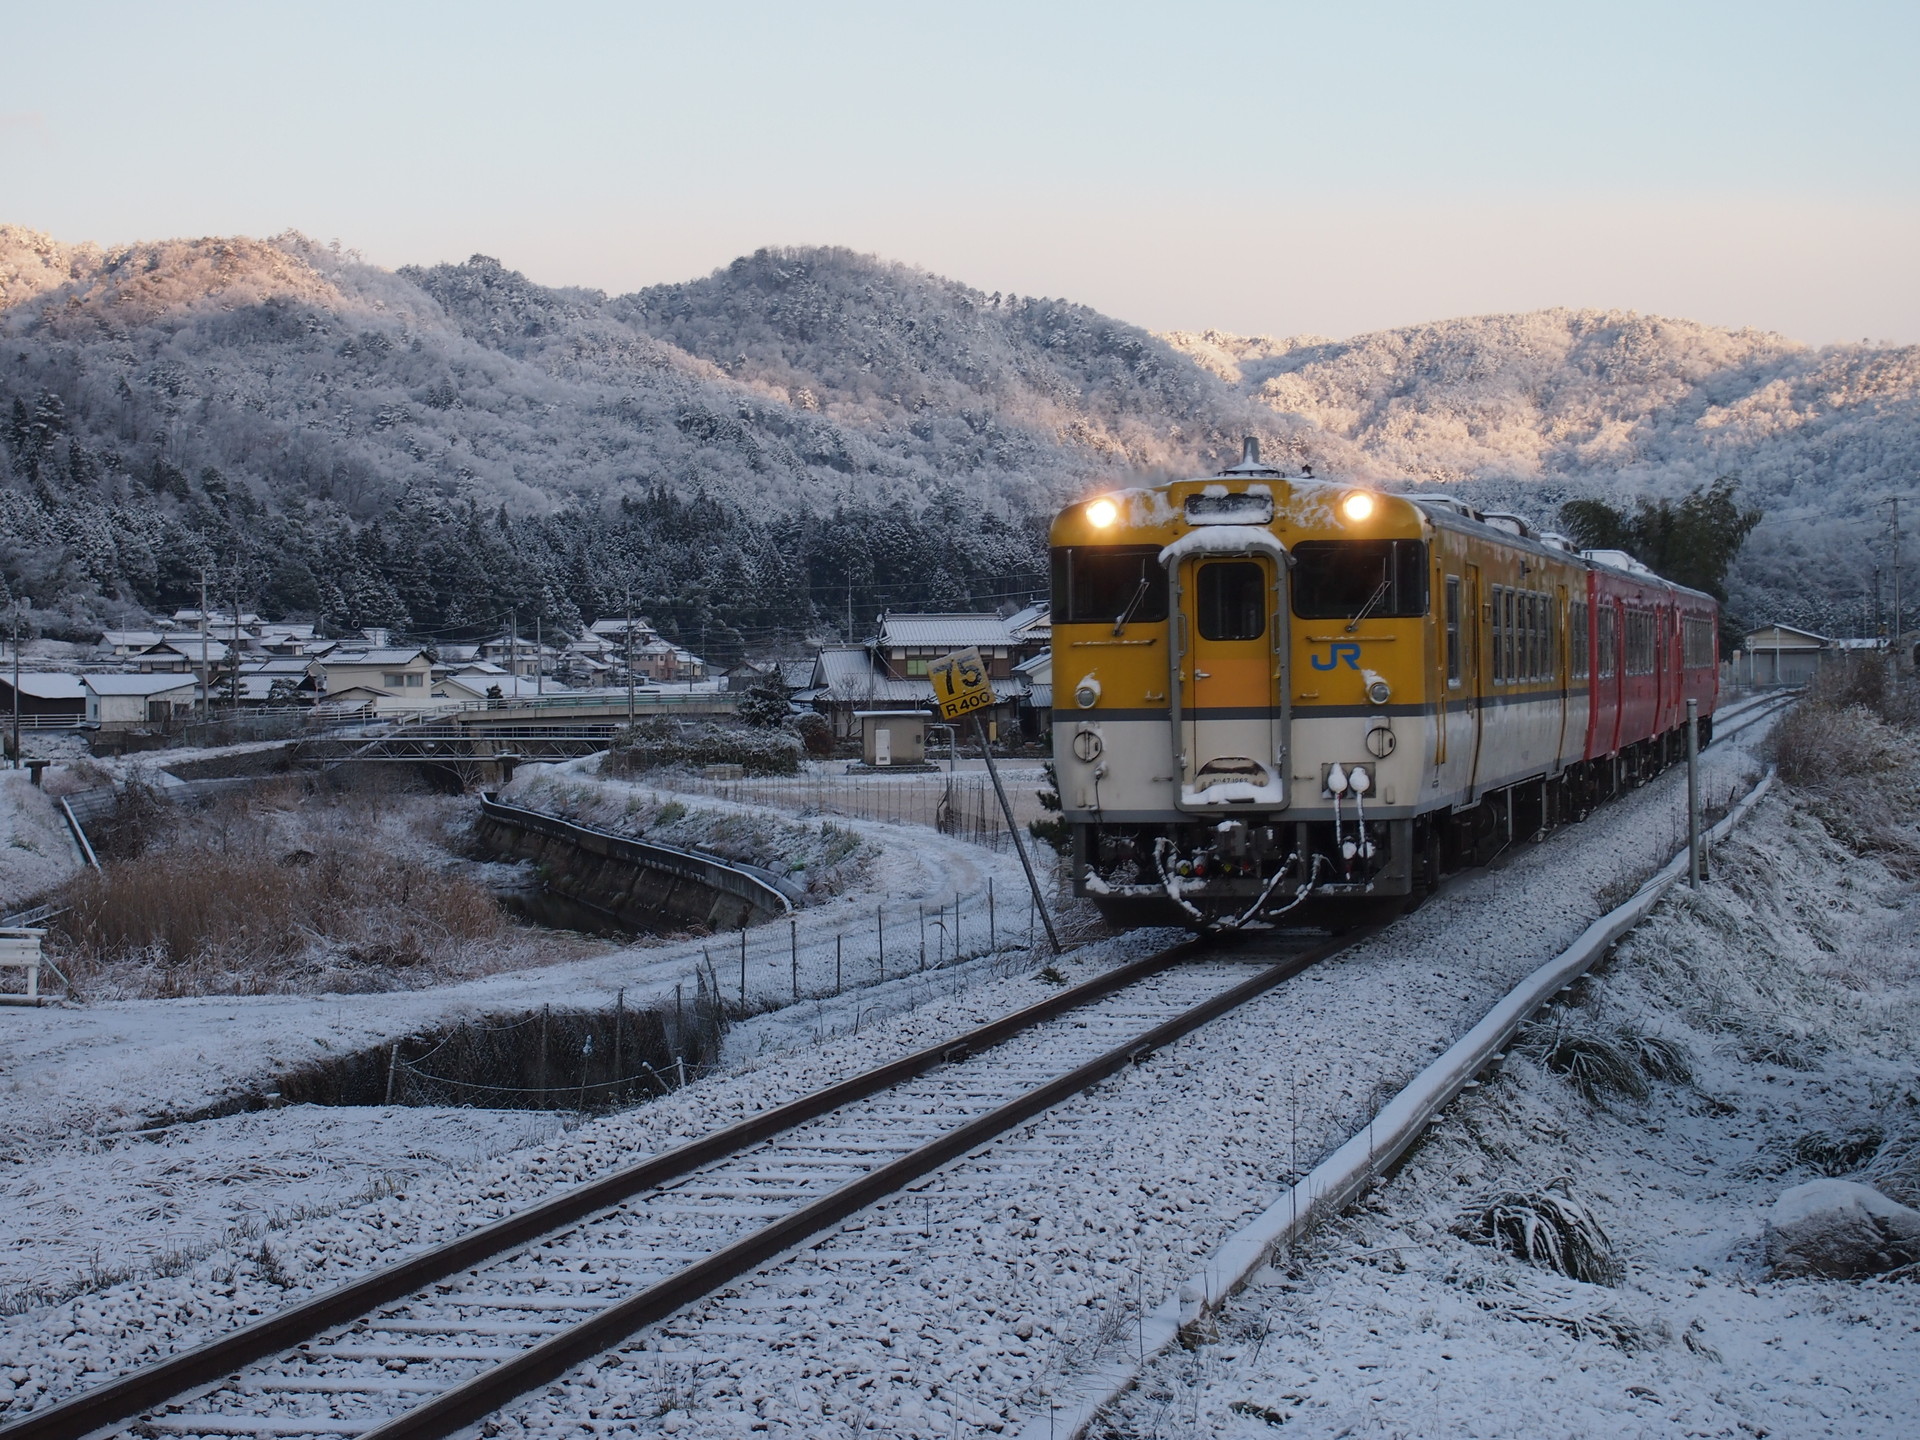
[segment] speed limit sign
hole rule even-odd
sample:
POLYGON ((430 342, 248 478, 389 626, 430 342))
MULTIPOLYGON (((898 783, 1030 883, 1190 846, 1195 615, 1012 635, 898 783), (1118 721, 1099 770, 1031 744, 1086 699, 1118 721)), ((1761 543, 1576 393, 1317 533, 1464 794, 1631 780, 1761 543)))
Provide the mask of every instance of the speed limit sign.
POLYGON ((977 647, 971 647, 931 661, 928 666, 928 674, 943 719, 951 721, 995 705, 996 698, 983 660, 977 647))

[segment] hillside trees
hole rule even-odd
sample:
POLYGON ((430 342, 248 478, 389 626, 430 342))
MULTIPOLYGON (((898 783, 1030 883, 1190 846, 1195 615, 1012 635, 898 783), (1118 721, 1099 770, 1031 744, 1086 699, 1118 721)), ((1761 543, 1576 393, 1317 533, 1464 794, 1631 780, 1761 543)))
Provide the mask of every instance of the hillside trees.
MULTIPOLYGON (((1561 524, 1582 548, 1624 549, 1665 579, 1711 594, 1724 605, 1728 602, 1727 576, 1744 543, 1764 517, 1759 508, 1742 508, 1737 501, 1737 481, 1724 475, 1676 500, 1642 498, 1631 513, 1595 498, 1569 500, 1560 510, 1561 524)), ((1742 627, 1731 615, 1723 626, 1723 637, 1731 641, 1742 627)))

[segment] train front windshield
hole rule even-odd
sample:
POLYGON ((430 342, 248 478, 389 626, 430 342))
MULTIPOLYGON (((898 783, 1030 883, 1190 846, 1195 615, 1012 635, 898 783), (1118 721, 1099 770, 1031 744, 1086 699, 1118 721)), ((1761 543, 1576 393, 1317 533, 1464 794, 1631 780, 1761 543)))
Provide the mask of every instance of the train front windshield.
POLYGON ((1073 546, 1056 548, 1052 553, 1053 623, 1081 624, 1164 623, 1168 614, 1168 584, 1157 546, 1073 546))
POLYGON ((1291 578, 1293 612, 1298 618, 1351 620, 1356 616, 1404 618, 1426 615, 1428 605, 1426 548, 1419 540, 1332 540, 1296 542, 1291 552, 1295 562, 1291 578))

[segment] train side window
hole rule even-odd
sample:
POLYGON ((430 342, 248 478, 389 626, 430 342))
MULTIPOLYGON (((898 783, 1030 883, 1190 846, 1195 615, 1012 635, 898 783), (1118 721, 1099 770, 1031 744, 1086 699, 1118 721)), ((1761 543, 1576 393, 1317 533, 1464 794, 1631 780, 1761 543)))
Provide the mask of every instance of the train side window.
POLYGON ((1505 683, 1504 644, 1505 634, 1503 620, 1505 588, 1497 585, 1492 587, 1492 622, 1490 628, 1490 646, 1492 678, 1495 684, 1505 683))
POLYGON ((1197 578, 1197 627, 1201 638, 1211 641, 1255 640, 1265 633, 1267 582, 1262 565, 1245 560, 1211 562, 1200 566, 1197 578))
POLYGON ((1293 613, 1300 618, 1350 620, 1364 609, 1368 618, 1409 618, 1428 614, 1428 562, 1425 543, 1417 540, 1299 541, 1291 548, 1295 562, 1290 576, 1293 613))
POLYGON ((1461 577, 1448 576, 1445 581, 1445 648, 1446 678, 1450 686, 1459 686, 1462 678, 1461 636, 1461 577))
POLYGON ((1504 595, 1504 634, 1505 668, 1510 682, 1520 677, 1517 665, 1521 652, 1518 642, 1517 622, 1518 600, 1517 592, 1508 589, 1504 595))
POLYGON ((1600 674, 1604 678, 1613 678, 1617 672, 1617 609, 1610 603, 1605 603, 1599 615, 1600 674))
POLYGON ((1159 561, 1159 546, 1076 546, 1055 548, 1052 553, 1052 591, 1056 623, 1113 625, 1124 613, 1129 621, 1147 624, 1165 622, 1168 614, 1168 588, 1166 571, 1159 561))
POLYGON ((1587 677, 1588 648, 1587 629, 1589 609, 1587 602, 1575 600, 1570 603, 1568 638, 1569 678, 1578 679, 1587 677))
POLYGON ((1541 673, 1541 631, 1540 596, 1530 592, 1523 596, 1525 619, 1524 632, 1527 649, 1526 658, 1523 667, 1529 680, 1538 681, 1541 673))

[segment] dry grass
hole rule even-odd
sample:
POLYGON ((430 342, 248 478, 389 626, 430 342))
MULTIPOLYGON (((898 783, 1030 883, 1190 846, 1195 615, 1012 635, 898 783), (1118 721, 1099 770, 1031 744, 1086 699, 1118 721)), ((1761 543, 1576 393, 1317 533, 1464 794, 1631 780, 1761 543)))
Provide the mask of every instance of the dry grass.
POLYGON ((168 807, 154 814, 137 805, 113 859, 68 884, 51 939, 57 960, 88 996, 178 996, 199 994, 349 992, 412 987, 530 962, 536 950, 573 949, 565 941, 516 925, 445 847, 443 832, 456 815, 449 800, 384 793, 305 797, 291 784, 266 786, 197 811, 168 807))
POLYGON ((1769 739, 1770 754, 1783 780, 1800 790, 1822 822, 1854 855, 1875 855, 1905 879, 1920 876, 1920 740, 1920 680, 1899 674, 1883 660, 1865 657, 1829 678, 1823 689, 1781 717, 1769 739))

